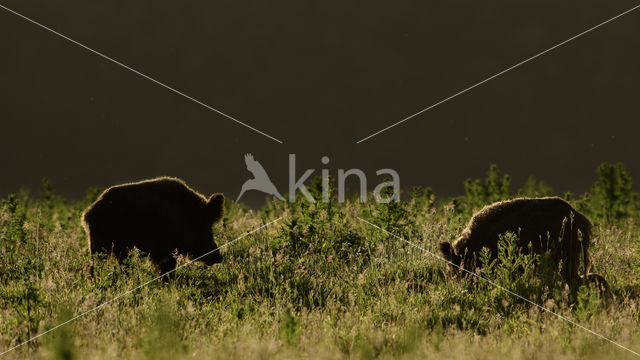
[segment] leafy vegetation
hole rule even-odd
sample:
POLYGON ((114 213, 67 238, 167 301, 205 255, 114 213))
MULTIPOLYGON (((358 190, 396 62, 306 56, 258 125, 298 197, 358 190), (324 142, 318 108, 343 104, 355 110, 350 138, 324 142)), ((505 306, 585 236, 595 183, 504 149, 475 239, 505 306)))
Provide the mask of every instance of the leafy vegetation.
MULTIPOLYGON (((465 181, 465 197, 438 199, 431 189, 415 189, 400 203, 361 202, 356 197, 345 203, 308 203, 300 196, 295 203, 271 200, 258 212, 229 201, 225 218, 213 228, 219 246, 281 216, 282 220, 236 242, 223 250, 224 263, 210 267, 178 257, 179 268, 168 282, 155 281, 81 317, 7 354, 6 358, 128 358, 132 359, 316 357, 323 358, 427 357, 432 358, 633 358, 631 354, 485 282, 471 277, 454 276, 442 261, 357 219, 361 217, 437 255, 437 243, 454 240, 473 212, 490 202, 521 196, 543 196, 553 193, 549 186, 531 177, 521 189, 511 190, 511 178, 491 165, 486 178, 465 181)), ((91 257, 80 221, 81 213, 101 192, 90 188, 84 201, 68 202, 45 180, 37 198, 23 189, 0 203, 0 351, 13 347, 154 278, 158 274, 144 254, 133 250, 122 266, 106 255, 91 257)), ((581 287, 573 299, 558 275, 559 269, 543 255, 532 258, 516 251, 517 234, 505 234, 500 241, 499 260, 483 269, 482 276, 596 332, 633 349, 640 351, 640 252, 639 201, 628 171, 620 164, 602 164, 590 193, 570 200, 596 224, 591 253, 595 271, 603 275, 611 284, 611 297, 602 296, 595 287, 581 287)), ((317 179, 309 188, 314 197, 321 197, 321 184, 317 179)))

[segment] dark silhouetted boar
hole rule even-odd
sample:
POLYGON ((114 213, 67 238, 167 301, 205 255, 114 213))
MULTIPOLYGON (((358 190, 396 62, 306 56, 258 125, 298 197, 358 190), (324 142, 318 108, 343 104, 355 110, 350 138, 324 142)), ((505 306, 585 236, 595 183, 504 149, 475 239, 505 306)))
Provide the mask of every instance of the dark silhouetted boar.
POLYGON ((585 216, 575 210, 569 203, 558 197, 549 197, 545 198, 521 198, 499 202, 486 206, 473 216, 459 238, 452 244, 443 241, 439 246, 444 258, 472 272, 478 267, 483 267, 478 258, 480 250, 485 247, 491 251, 492 260, 497 257, 499 235, 509 231, 519 235, 519 247, 523 253, 540 254, 549 251, 557 262, 562 261, 562 276, 569 285, 573 286, 580 282, 578 271, 581 252, 584 259, 584 270, 587 278, 591 266, 588 253, 592 224, 585 216))
MULTIPOLYGON (((208 199, 191 189, 181 180, 174 178, 162 177, 144 181, 114 186, 104 191, 96 201, 84 211, 82 218, 83 225, 87 234, 92 255, 97 252, 112 253, 120 260, 127 256, 129 250, 135 247, 147 254, 163 273, 174 269, 176 264, 173 254, 176 249, 179 254, 197 257, 218 248, 213 239, 212 225, 222 217, 223 213, 224 198, 222 194, 214 194, 208 199)), ((221 262, 222 258, 218 250, 200 259, 208 265, 221 262)))

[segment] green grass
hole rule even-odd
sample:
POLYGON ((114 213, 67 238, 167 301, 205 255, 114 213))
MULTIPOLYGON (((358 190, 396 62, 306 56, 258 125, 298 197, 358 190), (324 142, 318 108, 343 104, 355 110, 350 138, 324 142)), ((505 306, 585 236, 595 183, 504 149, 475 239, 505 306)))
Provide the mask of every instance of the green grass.
MULTIPOLYGON (((430 189, 419 189, 404 195, 402 204, 359 203, 356 199, 344 203, 271 202, 257 212, 229 202, 224 220, 214 226, 216 244, 221 245, 279 217, 283 219, 223 249, 224 262, 210 268, 197 262, 178 269, 170 283, 154 282, 7 354, 6 358, 84 359, 89 358, 167 359, 196 358, 439 358, 490 359, 499 358, 635 358, 630 353, 483 282, 452 276, 444 263, 359 220, 359 216, 436 254, 438 242, 454 240, 474 210, 491 201, 522 195, 549 195, 549 187, 532 178, 522 189, 510 190, 510 178, 500 175, 497 167, 491 167, 486 178, 465 182, 465 196, 438 200, 430 189)), ((80 224, 80 214, 100 192, 90 188, 84 201, 69 202, 57 195, 48 181, 38 197, 22 190, 0 204, 0 351, 11 348, 158 275, 144 254, 133 251, 123 266, 105 256, 95 256, 95 279, 88 276, 91 260, 85 235, 80 224)), ((544 258, 534 259, 507 252, 514 235, 503 237, 506 262, 485 270, 484 275, 544 306, 634 350, 640 352, 640 231, 637 195, 631 191, 628 174, 622 165, 603 165, 592 191, 579 197, 567 193, 566 197, 596 223, 591 253, 595 271, 605 276, 611 286, 612 296, 604 299, 595 288, 582 287, 573 295, 557 278, 557 273, 540 271, 544 258)), ((318 195, 317 183, 309 190, 318 195)))

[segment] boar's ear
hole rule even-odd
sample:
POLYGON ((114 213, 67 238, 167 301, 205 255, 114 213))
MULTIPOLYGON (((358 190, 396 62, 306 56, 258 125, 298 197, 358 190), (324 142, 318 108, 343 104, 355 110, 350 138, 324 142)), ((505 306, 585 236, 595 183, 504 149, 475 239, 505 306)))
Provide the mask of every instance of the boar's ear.
POLYGON ((220 219, 223 215, 224 211, 224 195, 219 193, 211 195, 207 202, 207 210, 209 217, 214 223, 220 219))
POLYGON ((443 256, 446 260, 451 261, 453 256, 453 249, 450 243, 448 242, 441 242, 439 245, 439 249, 443 256))

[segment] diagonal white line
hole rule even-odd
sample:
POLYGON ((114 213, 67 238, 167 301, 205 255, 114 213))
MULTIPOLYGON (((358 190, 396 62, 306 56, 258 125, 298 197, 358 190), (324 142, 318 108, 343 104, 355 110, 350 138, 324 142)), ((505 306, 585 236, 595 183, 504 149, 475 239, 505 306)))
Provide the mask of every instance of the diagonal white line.
POLYGON ((70 319, 59 324, 54 327, 35 336, 1 353, 0 352, 0 357, 16 349, 33 341, 42 336, 78 319, 127 295, 146 286, 147 285, 160 279, 165 276, 202 258, 234 243, 239 240, 264 228, 282 219, 284 217, 280 217, 253 230, 217 248, 187 262, 157 277, 143 283, 93 308, 77 315, 70 319))
POLYGON ((448 101, 477 87, 497 77, 522 65, 543 55, 580 37, 600 27, 625 15, 639 8, 640 8, 640 4, 630 9, 582 32, 545 50, 514 65, 479 82, 444 99, 407 117, 372 134, 356 142, 357 145, 394 127, 403 123, 423 113, 448 101))
POLYGON ((276 138, 223 112, 212 107, 178 90, 147 75, 124 64, 79 42, 31 19, 19 13, 0 4, 0 8, 1 8, 21 18, 46 30, 105 59, 130 71, 187 99, 235 122, 283 145, 283 141, 276 138))
POLYGON ((407 240, 380 227, 358 216, 358 219, 414 247, 425 252, 433 257, 457 268, 475 277, 488 283, 493 286, 510 294, 530 304, 535 306, 544 311, 550 313, 567 322, 592 334, 617 346, 639 357, 640 357, 640 353, 634 351, 618 343, 583 326, 568 318, 554 312, 522 296, 491 281, 452 262, 427 250, 426 249, 407 240))

